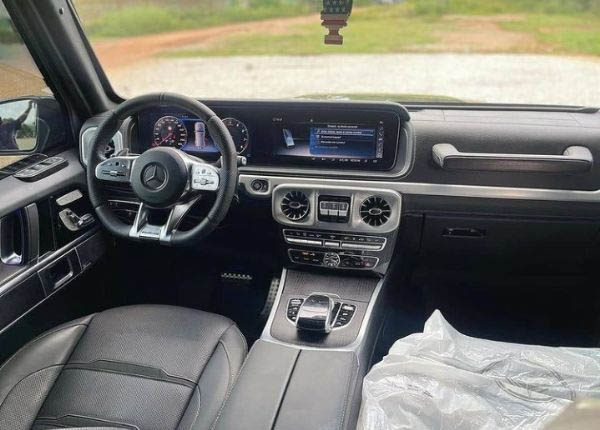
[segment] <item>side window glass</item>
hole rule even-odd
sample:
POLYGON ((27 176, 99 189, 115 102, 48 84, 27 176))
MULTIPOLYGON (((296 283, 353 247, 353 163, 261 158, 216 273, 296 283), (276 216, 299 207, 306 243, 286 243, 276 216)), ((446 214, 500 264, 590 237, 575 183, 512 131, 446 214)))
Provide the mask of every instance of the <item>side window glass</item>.
POLYGON ((49 111, 52 116, 56 114, 57 105, 52 94, 15 27, 3 3, 0 1, 0 170, 35 152, 42 152, 46 148, 51 134, 49 118, 44 116, 49 111))

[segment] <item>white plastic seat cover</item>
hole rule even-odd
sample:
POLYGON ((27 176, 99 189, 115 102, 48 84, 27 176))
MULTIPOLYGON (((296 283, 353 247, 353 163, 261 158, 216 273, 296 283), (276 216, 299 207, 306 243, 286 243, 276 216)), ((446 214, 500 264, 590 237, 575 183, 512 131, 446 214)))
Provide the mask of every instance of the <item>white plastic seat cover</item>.
POLYGON ((542 429, 576 399, 600 396, 600 349, 544 347, 497 342, 465 336, 454 329, 443 317, 439 311, 435 311, 426 323, 423 333, 413 334, 397 341, 382 362, 375 365, 364 379, 361 411, 358 426, 358 430, 437 429, 461 430, 466 429, 542 429))

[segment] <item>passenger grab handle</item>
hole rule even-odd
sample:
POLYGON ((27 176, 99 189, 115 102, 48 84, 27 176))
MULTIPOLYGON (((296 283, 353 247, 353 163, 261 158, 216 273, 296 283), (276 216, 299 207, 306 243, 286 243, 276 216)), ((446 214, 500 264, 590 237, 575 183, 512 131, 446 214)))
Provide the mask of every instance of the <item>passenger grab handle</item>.
POLYGON ((447 143, 441 143, 433 146, 432 151, 433 160, 440 167, 446 170, 479 171, 511 172, 528 173, 547 173, 572 174, 589 172, 593 165, 593 156, 588 148, 581 146, 570 146, 560 155, 516 154, 459 152, 454 145, 447 143))

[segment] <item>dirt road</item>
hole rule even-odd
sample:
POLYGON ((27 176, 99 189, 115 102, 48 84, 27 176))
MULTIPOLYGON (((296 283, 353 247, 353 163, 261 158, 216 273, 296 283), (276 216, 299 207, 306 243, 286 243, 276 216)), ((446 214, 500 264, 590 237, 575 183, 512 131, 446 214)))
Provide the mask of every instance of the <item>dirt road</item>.
POLYGON ((103 66, 108 69, 120 69, 145 60, 164 52, 188 46, 202 47, 217 42, 233 35, 248 33, 276 34, 283 33, 292 25, 321 21, 319 15, 304 16, 288 18, 281 18, 233 24, 222 26, 197 29, 151 35, 128 37, 111 40, 94 41, 93 46, 103 66))

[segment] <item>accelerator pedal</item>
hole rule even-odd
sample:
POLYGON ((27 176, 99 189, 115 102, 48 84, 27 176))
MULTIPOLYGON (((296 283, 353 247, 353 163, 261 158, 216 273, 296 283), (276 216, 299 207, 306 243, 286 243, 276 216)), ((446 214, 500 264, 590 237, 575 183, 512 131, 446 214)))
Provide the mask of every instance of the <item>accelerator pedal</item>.
POLYGON ((277 294, 280 282, 280 277, 274 277, 271 282, 266 300, 263 308, 259 316, 266 319, 269 315, 274 304, 277 294))

